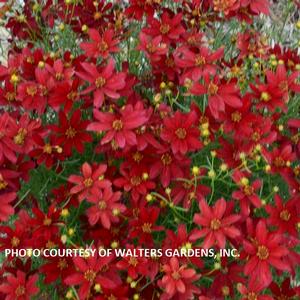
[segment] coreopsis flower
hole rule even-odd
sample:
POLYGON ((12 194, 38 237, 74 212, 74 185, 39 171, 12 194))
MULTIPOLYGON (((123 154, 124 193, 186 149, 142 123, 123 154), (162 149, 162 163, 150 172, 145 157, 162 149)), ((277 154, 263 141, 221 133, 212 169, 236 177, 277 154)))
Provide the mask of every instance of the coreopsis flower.
POLYGON ((72 82, 71 85, 69 82, 65 81, 62 82, 57 84, 57 88, 52 91, 51 96, 48 101, 49 106, 51 106, 55 111, 59 111, 60 108, 63 104, 64 108, 64 111, 66 114, 69 113, 74 103, 79 100, 79 94, 78 90, 79 84, 79 78, 75 78, 72 82))
POLYGON ((132 146, 137 144, 135 129, 143 125, 148 121, 149 117, 146 110, 141 107, 136 106, 134 107, 129 104, 122 109, 117 112, 113 113, 104 113, 94 109, 94 118, 98 121, 92 123, 88 125, 87 129, 93 131, 100 132, 104 131, 105 134, 101 141, 101 145, 111 142, 113 147, 118 146, 116 147, 124 148, 127 144, 132 146))
POLYGON ((163 187, 167 187, 170 183, 173 178, 183 178, 185 168, 189 166, 190 162, 188 159, 179 154, 174 155, 172 152, 168 150, 168 147, 164 147, 166 148, 157 151, 157 156, 155 156, 155 159, 150 168, 150 178, 154 179, 159 176, 163 187))
POLYGON ((285 261, 284 257, 288 255, 289 251, 286 247, 282 245, 283 241, 283 235, 276 233, 269 233, 264 220, 260 220, 257 225, 254 238, 250 241, 244 240, 243 244, 245 252, 249 255, 249 259, 244 268, 244 273, 252 279, 260 281, 262 285, 267 286, 271 283, 272 279, 271 271, 269 266, 273 266, 276 269, 283 271, 290 271, 290 265, 285 261))
POLYGON ((214 52, 211 52, 208 48, 203 46, 198 48, 196 53, 192 51, 186 47, 181 47, 177 49, 174 54, 175 59, 174 60, 177 66, 184 69, 184 73, 181 77, 183 82, 187 77, 194 81, 198 81, 202 76, 216 75, 217 67, 215 62, 216 61, 223 57, 224 53, 224 48, 221 48, 214 52))
POLYGON ((267 220, 267 224, 272 226, 276 226, 278 233, 283 233, 287 232, 291 235, 297 237, 298 234, 297 229, 297 225, 300 221, 299 213, 297 210, 297 199, 295 198, 288 200, 285 203, 277 193, 274 197, 275 202, 275 206, 269 204, 266 206, 266 210, 270 216, 267 220))
POLYGON ((165 141, 169 143, 174 154, 180 153, 180 154, 184 155, 188 152, 197 150, 201 148, 202 144, 198 138, 200 133, 197 127, 196 121, 198 120, 197 115, 194 111, 188 113, 184 113, 177 111, 172 117, 168 117, 164 119, 164 127, 161 133, 160 137, 165 141))
POLYGON ((153 180, 150 180, 149 174, 146 172, 142 172, 139 170, 132 170, 134 169, 128 170, 122 169, 121 168, 120 173, 122 177, 115 179, 113 182, 114 185, 119 188, 123 188, 125 192, 131 192, 131 196, 135 203, 139 200, 141 196, 146 196, 149 191, 155 188, 156 184, 153 180))
POLYGON ((189 268, 185 265, 180 265, 178 260, 176 257, 172 257, 169 262, 163 265, 162 268, 164 275, 160 281, 159 279, 159 286, 164 289, 164 293, 161 295, 160 299, 164 300, 169 299, 173 299, 173 297, 177 297, 182 300, 193 299, 196 294, 199 294, 199 290, 193 283, 199 279, 201 275, 197 275, 195 269, 189 268))
POLYGON ((71 77, 72 77, 74 73, 74 69, 69 67, 70 68, 66 68, 63 61, 60 59, 56 59, 58 60, 55 60, 52 66, 48 64, 45 65, 46 70, 47 70, 52 77, 53 79, 53 81, 59 82, 66 81, 70 83, 71 83, 71 77))
POLYGON ((299 295, 299 291, 298 294, 295 287, 293 289, 291 286, 291 280, 290 278, 286 278, 281 284, 278 284, 274 282, 271 283, 269 287, 272 293, 273 298, 276 300, 284 299, 288 300, 292 300, 295 296, 299 295))
POLYGON ((73 114, 69 120, 66 115, 60 110, 59 117, 59 125, 51 125, 48 127, 57 133, 56 142, 59 146, 63 148, 63 152, 66 156, 70 156, 72 153, 72 149, 75 148, 79 153, 83 153, 84 149, 84 142, 91 142, 92 138, 88 132, 85 131, 90 121, 83 121, 81 115, 82 117, 80 109, 73 112, 73 114))
POLYGON ((125 87, 125 80, 126 76, 125 73, 114 73, 115 65, 114 59, 110 58, 105 66, 99 70, 94 64, 85 62, 81 63, 84 72, 81 71, 76 73, 78 77, 90 83, 90 86, 84 90, 83 94, 93 92, 94 98, 94 105, 96 108, 101 107, 104 102, 106 96, 113 99, 118 99, 121 95, 117 92, 125 87))
POLYGON ((16 153, 15 153, 17 149, 16 145, 8 135, 7 133, 8 125, 13 121, 8 113, 7 112, 5 113, 0 115, 0 163, 2 163, 4 159, 5 158, 14 163, 17 161, 16 153))
POLYGON ((277 147, 272 150, 272 152, 264 151, 263 153, 271 167, 271 172, 273 173, 278 172, 283 175, 289 172, 290 168, 290 164, 295 160, 295 153, 294 153, 291 145, 287 144, 285 145, 280 146, 282 147, 277 147))
POLYGON ((234 81, 224 82, 216 75, 211 81, 210 76, 204 76, 205 85, 204 85, 195 81, 189 89, 188 92, 194 95, 201 95, 208 94, 208 105, 211 112, 214 117, 218 120, 220 112, 225 112, 225 104, 232 107, 237 108, 241 107, 242 103, 240 98, 239 91, 234 81))
POLYGON ((32 275, 27 278, 25 273, 18 270, 17 271, 16 275, 10 274, 6 277, 6 281, 0 285, 0 292, 1 292, 6 295, 3 299, 8 300, 29 300, 33 297, 38 293, 39 289, 37 286, 38 274, 36 274, 32 275))
POLYGON ((85 199, 90 200, 88 199, 93 199, 91 195, 98 195, 100 189, 109 188, 111 185, 111 181, 104 179, 104 174, 108 168, 105 164, 101 164, 97 166, 93 167, 86 162, 81 167, 82 176, 75 175, 71 175, 68 179, 69 183, 70 182, 76 185, 70 189, 70 194, 78 194, 78 198, 79 202, 83 201, 85 199))
POLYGON ((110 53, 115 53, 119 51, 119 47, 118 46, 119 40, 114 38, 115 33, 112 29, 108 29, 104 31, 102 35, 100 35, 99 31, 91 27, 88 31, 89 38, 93 41, 89 42, 82 42, 80 45, 81 49, 85 52, 86 56, 98 58, 99 56, 103 58, 104 59, 108 57, 110 53))
POLYGON ((37 162, 40 166, 40 164, 45 163, 46 168, 50 168, 59 160, 64 160, 65 158, 63 151, 63 148, 58 145, 54 136, 50 136, 48 141, 43 140, 40 135, 36 135, 32 137, 35 144, 34 148, 29 154, 29 156, 37 159, 37 162))
POLYGON ((45 278, 44 283, 49 284, 55 281, 59 278, 61 278, 63 282, 67 277, 76 272, 74 268, 74 265, 71 258, 67 257, 51 257, 46 263, 41 266, 40 270, 44 275, 45 273, 45 278))
POLYGON ((167 54, 168 50, 168 48, 166 44, 162 42, 162 36, 151 37, 151 36, 144 34, 146 33, 141 32, 139 36, 140 43, 139 44, 137 48, 137 50, 142 50, 152 62, 155 62, 160 60, 162 56, 167 54))
POLYGON ((240 201, 241 212, 244 216, 248 216, 250 212, 250 203, 256 207, 257 208, 261 207, 262 203, 261 204, 261 200, 259 197, 256 193, 261 187, 263 182, 259 179, 254 180, 251 184, 246 174, 238 170, 237 170, 233 173, 232 177, 235 183, 239 186, 239 190, 235 190, 232 194, 232 197, 240 201))
POLYGON ((8 193, 0 194, 0 220, 3 222, 8 220, 10 216, 12 216, 14 213, 14 209, 11 202, 13 202, 15 199, 17 195, 13 192, 14 193, 8 193))
POLYGON ((114 282, 114 278, 116 278, 116 275, 110 271, 107 272, 101 271, 106 269, 109 270, 109 264, 114 260, 113 256, 99 257, 96 255, 92 255, 85 259, 78 256, 73 258, 73 263, 77 270, 76 272, 68 276, 64 281, 65 284, 70 286, 79 285, 80 287, 78 292, 78 296, 80 300, 85 300, 88 296, 91 288, 98 284, 101 287, 109 288, 113 288, 117 286, 119 282, 114 282))
POLYGON ((147 24, 150 26, 145 28, 141 31, 148 35, 155 37, 161 35, 162 37, 162 41, 166 43, 169 43, 175 40, 178 40, 181 34, 183 34, 185 31, 182 25, 181 26, 182 17, 182 13, 177 13, 176 15, 172 16, 166 11, 164 11, 159 20, 155 18, 148 18, 147 24))
POLYGON ((238 291, 240 292, 242 296, 241 300, 247 300, 251 299, 260 300, 273 300, 273 298, 269 295, 263 295, 262 292, 263 291, 265 287, 263 283, 256 279, 252 279, 254 280, 250 280, 247 286, 243 284, 239 283, 237 286, 238 291))
POLYGON ((12 139, 14 143, 16 148, 15 148, 19 153, 23 153, 27 154, 32 150, 34 146, 34 142, 32 137, 35 132, 41 127, 41 119, 39 119, 31 120, 29 114, 25 113, 24 113, 17 122, 15 119, 12 123, 11 121, 7 131, 8 134, 12 139))
POLYGON ((159 215, 159 209, 154 207, 153 207, 146 209, 147 208, 142 208, 140 209, 136 219, 133 219, 130 223, 131 231, 129 235, 132 238, 137 238, 140 244, 151 245, 153 245, 153 235, 152 237, 153 232, 163 231, 163 226, 161 226, 155 225, 159 215))
POLYGON ((207 202, 204 200, 200 200, 199 205, 200 213, 194 215, 193 222, 198 225, 202 226, 201 230, 196 228, 189 238, 193 241, 197 240, 200 238, 204 237, 204 240, 202 244, 202 248, 209 248, 217 244, 221 249, 225 247, 226 242, 226 238, 232 239, 236 238, 240 236, 240 231, 233 224, 237 222, 241 218, 239 215, 233 214, 232 215, 230 211, 226 211, 226 201, 222 198, 217 201, 213 207, 208 206, 207 202))
POLYGON ((86 211, 89 221, 89 223, 93 226, 100 221, 104 228, 110 229, 112 223, 117 223, 119 220, 119 215, 125 212, 126 206, 120 202, 121 192, 113 192, 110 187, 103 190, 104 191, 100 191, 95 195, 91 195, 87 201, 94 205, 86 211))
POLYGON ((241 0, 240 2, 240 6, 243 7, 249 6, 251 10, 252 11, 256 14, 258 14, 262 13, 266 15, 269 15, 269 8, 270 4, 268 0, 241 0))

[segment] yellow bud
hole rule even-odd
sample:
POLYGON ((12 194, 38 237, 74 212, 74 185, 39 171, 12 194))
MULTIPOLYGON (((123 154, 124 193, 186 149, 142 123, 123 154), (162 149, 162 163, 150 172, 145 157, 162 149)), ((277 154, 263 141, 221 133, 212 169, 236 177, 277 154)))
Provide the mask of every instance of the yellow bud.
POLYGON ((100 293, 102 290, 101 285, 98 283, 94 285, 94 289, 96 293, 100 293))
POLYGON ((276 194, 277 192, 278 194, 279 188, 278 186, 274 186, 273 189, 273 190, 276 194))
POLYGON ((203 137, 206 137, 210 135, 210 133, 208 129, 206 129, 202 131, 201 134, 203 137))
POLYGON ((57 35, 55 35, 54 38, 55 41, 58 41, 59 40, 59 36, 57 35))
POLYGON ((154 99, 154 103, 156 103, 156 104, 161 102, 162 98, 162 95, 159 93, 157 93, 154 97, 153 101, 154 99))
POLYGON ((239 157, 241 160, 245 160, 246 158, 246 154, 243 152, 242 151, 239 155, 239 157))
POLYGON ((223 172, 227 171, 228 167, 227 164, 223 163, 220 165, 220 170, 223 172))
POLYGON ((66 235, 62 235, 61 237, 61 241, 64 245, 67 241, 67 236, 66 235))
POLYGON ((277 66, 278 64, 279 63, 275 60, 272 60, 271 63, 272 66, 277 66))
POLYGON ((39 6, 40 7, 38 3, 35 3, 32 8, 33 11, 35 12, 39 10, 39 6))
POLYGON ((63 31, 65 29, 65 25, 63 23, 59 24, 59 28, 58 26, 59 30, 63 31))
POLYGON ((193 166, 192 169, 192 173, 194 176, 198 176, 200 174, 200 170, 199 167, 195 166, 193 166))
POLYGON ((221 264, 219 262, 215 262, 217 263, 214 263, 214 269, 218 270, 221 269, 221 264))
POLYGON ((170 89, 166 89, 165 93, 167 94, 165 95, 171 95, 172 93, 172 92, 170 89))
POLYGON ((166 188, 165 191, 166 194, 169 195, 171 194, 171 188, 166 188))
POLYGON ((245 177, 242 177, 240 181, 241 185, 245 186, 249 185, 249 179, 245 177))
POLYGON ((68 299, 72 299, 73 297, 73 292, 74 291, 70 290, 66 293, 66 298, 68 299))
POLYGON ((268 172, 271 170, 271 166, 270 165, 266 165, 265 167, 265 171, 268 172))
POLYGON ((300 71, 300 64, 296 64, 295 69, 298 71, 300 71))
POLYGON ((82 25, 81 29, 83 32, 87 32, 89 28, 88 27, 85 23, 84 25, 82 25))
POLYGON ((74 235, 75 231, 73 228, 70 228, 68 231, 68 235, 70 236, 74 235))
POLYGON ((65 0, 65 4, 68 5, 70 5, 72 2, 72 0, 65 0))
POLYGON ((147 194, 146 197, 147 202, 151 202, 153 200, 153 196, 151 194, 147 194))
POLYGON ((280 59, 278 62, 279 65, 284 65, 284 61, 280 59))
POLYGON ((259 63, 257 62, 255 62, 253 66, 253 67, 257 69, 258 67, 259 69, 259 63))
POLYGON ((127 283, 131 283, 133 280, 129 275, 126 280, 127 283))
POLYGON ((281 123, 278 127, 279 132, 280 131, 283 131, 284 129, 284 127, 281 123))
POLYGON ((14 74, 12 74, 10 78, 10 82, 14 84, 18 83, 19 81, 20 80, 18 75, 14 74))
POLYGON ((119 247, 119 243, 117 241, 113 241, 111 244, 111 248, 114 249, 118 248, 119 247))
POLYGON ((121 211, 117 208, 114 208, 112 211, 113 216, 119 216, 120 212, 121 211))
POLYGON ((216 151, 211 151, 210 153, 212 157, 216 157, 217 154, 216 151))
POLYGON ((160 85, 160 89, 165 89, 166 87, 166 83, 165 82, 161 82, 160 85))
POLYGON ((264 199, 263 198, 261 202, 264 207, 266 204, 266 200, 264 199))
POLYGON ((300 19, 296 24, 297 29, 300 29, 300 19))
POLYGON ((258 143, 255 147, 255 149, 258 153, 259 152, 262 150, 262 146, 259 144, 258 143))
POLYGON ((277 55, 274 54, 270 55, 270 59, 273 60, 277 59, 276 58, 276 56, 277 55))
POLYGON ((214 170, 210 170, 208 173, 208 177, 213 179, 214 178, 216 177, 216 174, 214 170))
POLYGON ((130 283, 130 287, 134 289, 135 287, 136 289, 137 283, 136 281, 135 281, 133 281, 130 283))
POLYGON ((149 179, 149 174, 145 172, 142 174, 142 179, 146 181, 147 180, 149 179))
POLYGON ((286 164, 287 167, 290 167, 291 166, 291 162, 289 161, 287 161, 286 164))
POLYGON ((58 146, 53 147, 56 149, 57 153, 61 154, 63 151, 62 147, 58 146))
POLYGON ((61 213, 60 213, 62 217, 66 217, 70 214, 69 213, 68 209, 64 208, 66 209, 62 209, 61 213))

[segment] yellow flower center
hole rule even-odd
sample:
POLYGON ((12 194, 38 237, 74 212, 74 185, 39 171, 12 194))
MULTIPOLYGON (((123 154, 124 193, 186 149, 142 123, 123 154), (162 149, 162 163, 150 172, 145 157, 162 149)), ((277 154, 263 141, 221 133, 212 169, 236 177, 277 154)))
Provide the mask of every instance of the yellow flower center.
POLYGON ((77 132, 73 127, 69 127, 66 131, 65 133, 66 137, 70 139, 70 138, 74 138, 76 136, 77 132))
POLYGON ((211 220, 210 224, 210 228, 213 230, 218 230, 221 226, 221 221, 218 219, 215 218, 211 220))
POLYGON ((162 155, 161 158, 162 163, 166 166, 171 164, 172 160, 171 156, 167 153, 166 153, 162 155))
POLYGON ((289 221, 289 220, 291 216, 290 212, 286 209, 284 211, 283 209, 280 213, 280 219, 284 220, 285 221, 289 221))
POLYGON ((183 128, 178 128, 175 132, 176 136, 180 139, 185 139, 185 138, 187 134, 186 130, 183 128))
POLYGON ((267 247, 263 245, 260 245, 257 250, 257 255, 260 260, 266 260, 269 256, 269 251, 267 247))
POLYGON ((96 274, 93 270, 89 269, 84 273, 84 277, 87 281, 92 282, 93 282, 96 276, 96 274))
POLYGON ((104 86, 106 82, 106 79, 103 77, 101 76, 96 79, 95 84, 97 88, 100 88, 104 86))
POLYGON ((117 119, 119 120, 114 120, 112 125, 113 129, 116 129, 114 130, 118 131, 122 130, 123 126, 123 124, 122 120, 121 120, 117 119))

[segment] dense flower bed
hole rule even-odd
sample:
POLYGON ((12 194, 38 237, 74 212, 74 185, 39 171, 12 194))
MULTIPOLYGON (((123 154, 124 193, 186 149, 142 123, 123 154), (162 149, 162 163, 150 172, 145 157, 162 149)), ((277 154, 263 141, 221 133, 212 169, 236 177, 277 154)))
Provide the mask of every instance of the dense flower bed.
MULTIPOLYGON (((1 9, 3 24, 10 34, 7 65, 0 65, 0 235, 1 264, 0 299, 110 299, 163 299, 237 299, 260 300, 299 299, 299 281, 300 177, 299 105, 300 101, 300 58, 297 52, 297 42, 288 45, 284 39, 274 40, 260 29, 265 16, 272 15, 275 5, 266 0, 176 0, 172 1, 150 0, 109 1, 37 0, 23 3, 5 2, 1 9), (87 247, 98 249, 152 250, 147 255, 119 257, 114 255, 77 257, 28 256, 20 258, 3 255, 5 249, 82 249, 87 247), (167 249, 186 251, 204 249, 237 249, 239 257, 202 256, 165 255, 167 249)), ((299 1, 284 1, 289 13, 299 10, 299 1)), ((300 30, 300 23, 293 14, 294 30, 300 30)), ((282 38, 283 27, 273 24, 282 38)))

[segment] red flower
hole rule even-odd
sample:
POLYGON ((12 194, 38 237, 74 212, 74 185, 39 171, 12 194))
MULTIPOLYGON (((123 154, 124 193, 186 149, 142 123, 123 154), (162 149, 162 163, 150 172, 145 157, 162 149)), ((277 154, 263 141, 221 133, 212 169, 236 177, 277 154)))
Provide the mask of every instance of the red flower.
POLYGON ((284 203, 280 196, 276 194, 274 197, 275 202, 275 206, 269 204, 266 206, 266 210, 270 215, 268 219, 267 218, 267 223, 272 226, 276 226, 279 233, 284 233, 288 232, 291 235, 297 238, 298 234, 297 229, 297 225, 300 221, 299 214, 297 211, 297 204, 298 200, 296 198, 289 200, 284 203))
POLYGON ((204 79, 205 85, 195 82, 193 84, 189 90, 190 94, 199 95, 208 94, 208 105, 213 116, 218 120, 220 112, 225 112, 225 104, 235 108, 241 107, 242 105, 239 94, 239 90, 238 90, 235 82, 228 82, 226 83, 220 80, 218 76, 216 75, 213 80, 210 80, 209 76, 205 76, 204 79))
POLYGON ((7 133, 8 124, 14 121, 11 118, 8 113, 4 113, 0 115, 0 165, 3 161, 5 157, 6 158, 13 163, 17 162, 17 158, 15 152, 17 149, 16 145, 13 142, 10 138, 7 133))
POLYGON ((159 282, 159 286, 165 290, 163 294, 161 295, 160 299, 164 300, 167 299, 172 299, 177 296, 177 298, 182 300, 193 299, 194 294, 199 294, 199 290, 192 284, 199 279, 200 275, 197 275, 195 269, 189 268, 185 265, 179 265, 179 261, 176 257, 172 257, 168 264, 164 264, 162 267, 165 274, 159 282))
POLYGON ((159 215, 159 209, 154 207, 148 208, 143 208, 145 207, 141 208, 138 214, 137 219, 133 219, 130 223, 131 231, 129 235, 132 238, 137 238, 139 242, 139 244, 152 245, 153 245, 153 235, 152 237, 153 232, 161 231, 165 227, 155 225, 159 215))
POLYGON ((4 283, 0 285, 0 292, 6 294, 5 300, 28 300, 32 299, 33 296, 37 294, 39 290, 36 286, 38 278, 37 274, 30 276, 27 279, 25 273, 18 270, 16 276, 11 274, 7 276, 7 281, 4 283))
POLYGON ((267 295, 261 295, 261 293, 265 287, 262 282, 259 282, 259 280, 255 279, 251 280, 250 280, 248 284, 248 287, 242 284, 238 284, 237 288, 240 293, 242 294, 242 299, 240 300, 247 300, 251 299, 260 300, 273 300, 273 298, 271 296, 267 295))
POLYGON ((213 208, 208 205, 205 200, 201 200, 199 203, 200 214, 195 214, 193 220, 195 224, 202 226, 202 229, 197 229, 191 234, 190 239, 194 241, 200 238, 205 237, 204 241, 202 245, 203 248, 208 248, 212 247, 216 243, 221 249, 225 247, 226 241, 226 237, 234 239, 240 236, 240 231, 235 227, 231 225, 235 223, 240 219, 240 216, 235 214, 230 214, 229 215, 230 211, 226 211, 226 201, 222 198, 215 203, 213 208))
POLYGON ((157 36, 153 38, 152 37, 145 34, 145 33, 141 32, 139 36, 140 42, 140 43, 137 48, 137 50, 141 50, 144 51, 147 56, 151 61, 155 62, 160 60, 162 56, 167 54, 168 50, 168 48, 166 44, 162 43, 162 36, 157 36))
POLYGON ((98 195, 100 189, 107 188, 111 187, 111 183, 109 180, 105 180, 103 176, 107 168, 107 166, 103 164, 97 165, 94 171, 91 166, 85 161, 81 168, 83 176, 71 175, 67 180, 77 186, 72 187, 70 191, 71 194, 78 194, 78 199, 80 202, 86 199, 88 200, 93 199, 92 195, 98 195))
POLYGON ((269 15, 269 5, 270 5, 268 0, 241 0, 241 2, 240 6, 243 7, 247 6, 249 5, 251 10, 255 13, 257 14, 262 13, 266 15, 269 15))
POLYGON ((11 205, 11 201, 12 203, 15 199, 17 195, 16 193, 3 193, 5 194, 0 194, 0 221, 2 221, 3 222, 8 220, 8 218, 14 214, 14 209, 11 205))
POLYGON ((99 220, 105 229, 110 229, 112 223, 116 223, 120 220, 118 217, 120 213, 124 213, 127 207, 119 202, 121 196, 121 192, 113 192, 111 188, 106 188, 102 191, 104 192, 100 191, 96 194, 89 197, 88 201, 94 205, 87 210, 87 215, 90 223, 93 227, 99 220))
POLYGON ((113 59, 109 59, 107 65, 99 71, 95 65, 90 63, 80 63, 85 72, 77 72, 78 77, 92 84, 82 93, 86 94, 92 91, 94 92, 94 106, 98 108, 103 104, 105 96, 109 97, 113 99, 118 99, 121 95, 117 92, 125 87, 125 80, 126 76, 125 73, 114 73, 115 64, 113 59))
POLYGON ((261 200, 257 194, 256 193, 260 188, 262 184, 262 181, 258 179, 254 180, 254 182, 250 184, 249 180, 245 174, 238 170, 233 173, 232 177, 235 182, 235 183, 239 185, 240 189, 233 192, 232 197, 240 201, 241 212, 244 216, 248 216, 250 213, 249 205, 250 203, 256 207, 261 207, 261 200))
POLYGON ((192 81, 197 81, 203 76, 215 75, 217 68, 215 61, 221 58, 224 54, 224 50, 225 49, 221 48, 216 51, 212 53, 207 47, 200 47, 196 53, 190 50, 186 47, 181 47, 176 50, 174 54, 175 60, 176 65, 185 69, 184 73, 181 77, 183 81, 187 78, 194 80, 192 81))
POLYGON ((184 114, 177 110, 173 117, 169 117, 164 119, 164 128, 161 133, 161 138, 165 141, 169 143, 174 154, 180 153, 184 155, 189 151, 194 151, 200 149, 202 145, 198 138, 199 138, 200 133, 197 127, 196 129, 197 114, 193 110, 189 113, 184 114))
POLYGON ((251 242, 245 240, 243 244, 245 252, 250 256, 249 260, 246 264, 244 268, 244 273, 249 276, 253 279, 260 281, 262 285, 267 286, 271 283, 272 279, 270 268, 272 266, 279 270, 285 271, 289 271, 290 267, 288 263, 283 258, 290 253, 287 248, 281 245, 283 241, 283 236, 279 234, 274 233, 272 234, 267 231, 265 221, 261 220, 257 223, 255 237, 251 242))
POLYGON ((75 110, 70 119, 68 119, 66 115, 60 110, 59 117, 59 126, 53 125, 49 126, 49 128, 54 130, 58 135, 56 139, 57 145, 63 146, 63 151, 65 155, 70 156, 72 153, 72 149, 75 148, 79 153, 83 153, 84 149, 84 142, 91 142, 92 138, 89 133, 88 134, 85 130, 90 121, 85 121, 81 120, 81 110, 75 110))
POLYGON ((114 39, 114 31, 111 29, 105 30, 101 38, 99 33, 96 29, 90 28, 88 32, 88 34, 92 42, 82 42, 80 45, 81 49, 85 51, 85 54, 89 57, 93 57, 98 58, 99 56, 103 58, 107 58, 110 53, 114 53, 119 51, 118 44, 120 42, 116 39, 114 39))
POLYGON ((85 259, 79 256, 72 258, 77 271, 69 276, 64 280, 64 283, 71 286, 76 285, 80 285, 78 293, 79 299, 82 300, 88 299, 88 297, 90 290, 95 284, 99 284, 101 289, 101 287, 108 288, 113 288, 118 285, 118 281, 116 282, 113 280, 117 277, 112 271, 104 272, 102 270, 109 269, 109 264, 112 262, 113 258, 112 256, 103 257, 99 257, 96 255, 92 255, 85 259))
POLYGON ((165 11, 164 11, 159 20, 155 18, 149 18, 148 21, 149 27, 142 30, 145 34, 155 37, 161 35, 162 37, 162 41, 168 43, 169 43, 175 40, 178 40, 181 34, 185 32, 184 28, 181 24, 182 19, 182 15, 181 13, 177 13, 176 15, 171 17, 169 13, 165 11))
POLYGON ((136 129, 146 123, 149 117, 146 110, 141 107, 136 111, 132 105, 127 105, 117 113, 104 113, 94 109, 94 118, 98 121, 90 124, 87 129, 93 131, 99 132, 104 131, 106 132, 105 136, 101 139, 101 145, 112 142, 113 149, 116 145, 118 147, 123 148, 127 145, 135 146, 137 142, 136 138, 136 134, 132 130, 136 129))

